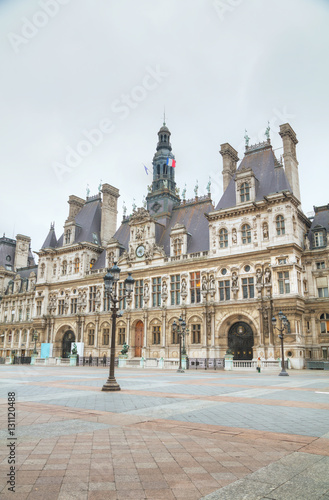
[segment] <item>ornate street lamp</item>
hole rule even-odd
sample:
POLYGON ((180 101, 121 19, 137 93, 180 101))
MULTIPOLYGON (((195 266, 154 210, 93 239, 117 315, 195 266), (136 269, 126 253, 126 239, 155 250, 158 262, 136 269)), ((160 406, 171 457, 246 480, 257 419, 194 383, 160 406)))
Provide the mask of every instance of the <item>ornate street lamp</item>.
POLYGON ((102 387, 102 391, 116 391, 121 390, 120 386, 116 381, 114 373, 115 369, 114 365, 115 361, 115 346, 116 324, 116 318, 120 316, 118 312, 118 305, 125 297, 130 298, 134 287, 134 280, 129 272, 127 277, 124 282, 125 286, 125 294, 118 298, 117 293, 117 286, 120 276, 120 269, 115 262, 112 268, 107 270, 107 274, 104 277, 104 289, 106 309, 111 310, 112 314, 111 350, 110 361, 109 376, 106 382, 102 387), (110 303, 112 307, 108 307, 110 303))
POLYGON ((180 316, 179 321, 179 326, 174 320, 172 327, 173 332, 177 334, 179 337, 179 345, 180 349, 179 360, 179 367, 177 371, 177 372, 182 373, 184 373, 184 369, 182 367, 182 355, 186 356, 185 341, 185 336, 189 334, 189 330, 186 327, 186 322, 180 316), (182 337, 183 339, 183 348, 182 345, 182 337))
POLYGON ((285 315, 284 315, 281 310, 278 315, 281 324, 281 328, 277 327, 276 324, 277 320, 273 315, 272 322, 273 328, 277 329, 280 332, 279 337, 281 341, 281 371, 278 376, 289 376, 285 369, 284 354, 283 337, 284 339, 283 333, 288 324, 288 321, 285 315))
POLYGON ((35 343, 33 353, 34 356, 37 356, 38 353, 36 348, 36 344, 38 339, 38 335, 36 331, 35 331, 32 338, 33 339, 35 343))

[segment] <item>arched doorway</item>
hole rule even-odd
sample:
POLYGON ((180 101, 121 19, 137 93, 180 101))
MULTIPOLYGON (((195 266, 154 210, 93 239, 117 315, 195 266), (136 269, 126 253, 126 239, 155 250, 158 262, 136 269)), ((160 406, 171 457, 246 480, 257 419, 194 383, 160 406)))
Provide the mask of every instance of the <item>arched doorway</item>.
POLYGON ((143 338, 144 334, 144 325, 142 321, 138 321, 135 328, 135 357, 141 357, 142 355, 143 338))
POLYGON ((254 340, 252 328, 251 329, 250 325, 244 322, 237 322, 231 326, 228 335, 228 346, 233 352, 234 360, 253 360, 253 350, 254 340))
POLYGON ((74 342, 75 342, 75 335, 73 331, 71 330, 67 330, 64 335, 63 337, 62 344, 62 356, 63 358, 67 358, 70 356, 71 350, 71 343, 74 342))

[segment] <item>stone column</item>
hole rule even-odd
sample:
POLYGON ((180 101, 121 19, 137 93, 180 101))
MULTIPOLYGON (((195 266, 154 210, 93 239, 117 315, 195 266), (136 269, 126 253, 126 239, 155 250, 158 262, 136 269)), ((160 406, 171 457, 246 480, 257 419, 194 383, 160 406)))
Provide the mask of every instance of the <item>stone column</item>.
POLYGON ((166 311, 164 308, 162 311, 162 347, 166 347, 166 311))

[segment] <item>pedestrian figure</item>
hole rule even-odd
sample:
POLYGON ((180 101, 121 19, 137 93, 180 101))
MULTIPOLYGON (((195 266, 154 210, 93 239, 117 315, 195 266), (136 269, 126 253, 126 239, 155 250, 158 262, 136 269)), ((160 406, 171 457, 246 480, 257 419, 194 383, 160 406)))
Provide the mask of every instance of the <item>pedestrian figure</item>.
POLYGON ((258 357, 257 364, 257 370, 259 374, 261 371, 261 359, 262 358, 258 357))

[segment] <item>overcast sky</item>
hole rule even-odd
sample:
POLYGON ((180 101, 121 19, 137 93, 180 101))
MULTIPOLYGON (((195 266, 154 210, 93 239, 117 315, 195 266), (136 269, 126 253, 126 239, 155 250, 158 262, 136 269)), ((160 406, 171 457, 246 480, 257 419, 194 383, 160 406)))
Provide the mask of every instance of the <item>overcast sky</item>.
MULTIPOLYGON (((152 174, 147 175, 143 164, 150 168, 157 141, 157 132, 162 124, 164 106, 176 162, 176 181, 181 188, 187 183, 187 198, 192 198, 197 179, 200 195, 205 194, 209 175, 212 180, 211 193, 216 205, 222 193, 222 160, 218 152, 222 143, 229 142, 243 158, 245 128, 251 139, 251 144, 265 140, 264 133, 269 120, 273 149, 281 148, 282 142, 278 132, 280 123, 290 122, 299 140, 297 148, 303 211, 307 213, 317 206, 328 203, 328 105, 329 1, 322 0, 0 0, 1 60, 0 97, 1 232, 12 238, 19 233, 31 236, 33 250, 38 251, 47 235, 51 221, 55 221, 56 235, 60 236, 68 211, 67 197, 72 194, 85 198, 88 184, 91 195, 96 194, 101 180, 120 189, 118 224, 121 220, 123 200, 131 214, 133 197, 139 207, 152 179, 152 174)), ((279 158, 282 148, 275 152, 279 158)))

